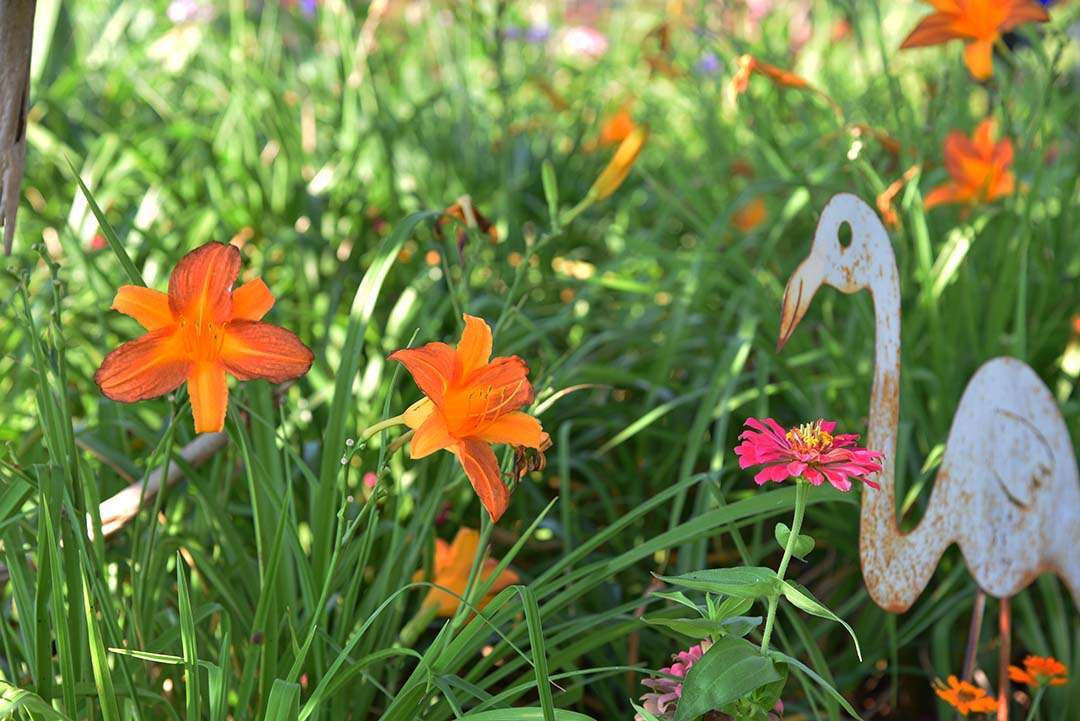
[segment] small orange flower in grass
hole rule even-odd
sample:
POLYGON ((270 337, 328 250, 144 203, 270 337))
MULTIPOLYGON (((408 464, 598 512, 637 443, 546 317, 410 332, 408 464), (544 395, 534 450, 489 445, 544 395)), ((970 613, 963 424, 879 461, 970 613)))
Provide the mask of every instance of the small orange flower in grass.
POLYGON ((455 455, 492 520, 497 522, 508 506, 509 492, 501 477, 498 462, 490 444, 502 443, 542 451, 551 443, 538 420, 519 410, 533 400, 533 389, 527 378, 528 366, 517 356, 492 358, 492 332, 482 319, 465 315, 465 329, 456 348, 437 342, 395 352, 389 357, 404 364, 425 396, 402 414, 401 421, 416 431, 410 443, 410 456, 417 460, 444 448, 455 455))
POLYGON ((292 332, 260 321, 275 301, 262 279, 254 279, 233 290, 241 262, 239 250, 233 245, 211 242, 187 254, 172 271, 167 293, 128 284, 119 289, 111 307, 136 319, 149 333, 121 346, 107 355, 94 377, 105 397, 128 404, 170 393, 186 381, 191 402, 196 432, 222 431, 228 398, 226 372, 241 380, 264 379, 278 383, 306 374, 313 361, 313 354, 292 332))
POLYGON ((734 213, 732 217, 733 225, 742 232, 750 232, 764 222, 767 217, 767 209, 764 199, 760 196, 756 196, 734 213))
MULTIPOLYGON (((454 616, 461 603, 479 544, 480 534, 474 529, 460 528, 451 544, 437 538, 432 581, 436 585, 447 589, 453 593, 436 588, 431 588, 422 605, 436 609, 436 615, 447 618, 454 616)), ((496 579, 478 605, 481 609, 500 591, 518 582, 519 578, 516 573, 506 568, 496 579)), ((488 558, 484 562, 478 582, 488 581, 498 564, 497 560, 488 558)), ((413 577, 413 582, 423 580, 423 571, 417 571, 413 577)))
POLYGON ((1050 19, 1046 11, 1036 0, 926 0, 935 8, 935 12, 923 18, 901 45, 901 49, 938 45, 954 39, 965 40, 965 64, 975 79, 984 80, 992 76, 992 52, 994 44, 1002 34, 1021 24, 1029 22, 1045 22, 1050 19))
POLYGON ((980 713, 987 713, 994 712, 997 708, 997 702, 982 689, 970 683, 958 680, 956 676, 949 676, 947 685, 939 680, 935 681, 934 688, 937 695, 965 717, 971 712, 980 713))
POLYGON ((637 126, 630 112, 632 101, 626 101, 620 109, 606 119, 603 124, 596 142, 599 145, 617 145, 627 138, 637 126))
POLYGON ((988 119, 980 123, 971 138, 959 131, 950 132, 944 143, 944 164, 951 179, 927 193, 924 203, 926 209, 945 203, 983 204, 1011 194, 1015 186, 1015 177, 1009 169, 1013 159, 1013 146, 1008 138, 995 143, 992 139, 994 124, 992 120, 988 119))
POLYGON ((1029 655, 1023 661, 1023 669, 1016 666, 1010 665, 1008 669, 1010 679, 1015 682, 1022 683, 1034 688, 1039 688, 1045 686, 1058 686, 1065 685, 1068 681, 1066 665, 1051 657, 1040 657, 1029 655))

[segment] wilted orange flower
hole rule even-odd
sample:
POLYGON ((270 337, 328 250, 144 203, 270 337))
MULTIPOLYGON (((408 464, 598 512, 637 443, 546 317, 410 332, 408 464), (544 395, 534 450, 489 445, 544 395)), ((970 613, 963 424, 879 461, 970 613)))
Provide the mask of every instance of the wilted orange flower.
POLYGON ((111 307, 137 320, 149 333, 121 346, 107 355, 94 377, 104 395, 115 401, 130 403, 167 394, 186 381, 197 432, 222 431, 228 398, 226 372, 241 380, 266 379, 276 384, 305 374, 312 364, 313 354, 292 332, 260 321, 275 301, 262 279, 254 279, 232 291, 241 263, 239 250, 231 245, 211 241, 186 255, 173 270, 166 293, 139 286, 127 285, 120 287, 111 307))
POLYGON ((994 143, 991 137, 994 125, 992 120, 988 119, 980 123, 971 138, 959 131, 950 132, 944 143, 944 163, 951 180, 931 190, 926 197, 924 205, 928 209, 943 203, 988 203, 1014 192, 1015 178, 1009 170, 1013 159, 1013 147, 1009 138, 994 143))
POLYGON ((733 223, 741 232, 749 232, 760 225, 767 218, 767 211, 765 202, 761 196, 756 196, 733 214, 732 218, 733 223))
POLYGON ((827 101, 836 112, 842 115, 841 109, 829 95, 812 85, 804 78, 796 74, 762 61, 748 54, 744 54, 737 59, 738 70, 730 81, 730 92, 736 98, 747 90, 750 76, 754 74, 759 74, 768 78, 774 83, 783 87, 803 90, 817 94, 827 101))
POLYGON ((517 356, 491 358, 493 340, 490 328, 482 319, 465 314, 465 328, 456 348, 437 342, 395 352, 389 357, 404 364, 426 397, 414 404, 401 416, 401 421, 416 431, 410 443, 410 456, 417 460, 444 448, 455 455, 492 520, 497 522, 508 506, 509 492, 500 475, 499 464, 490 444, 502 443, 541 450, 551 441, 538 420, 519 410, 533 400, 533 389, 527 378, 528 366, 517 356))
POLYGON ((1036 0, 926 0, 935 8, 935 12, 923 18, 901 45, 901 49, 938 45, 957 38, 965 41, 965 64, 974 77, 981 80, 989 78, 992 74, 992 47, 1001 34, 1027 22, 1045 22, 1050 18, 1045 10, 1036 0))
POLYGON ((624 181, 646 142, 648 135, 648 129, 643 126, 636 126, 621 143, 612 159, 598 177, 590 189, 587 197, 590 202, 600 201, 610 196, 624 181))
POLYGON ((894 181, 876 197, 876 205, 886 226, 895 227, 899 225, 899 217, 893 205, 893 201, 907 182, 911 180, 922 168, 918 163, 908 168, 901 177, 894 181))
POLYGON ((731 80, 731 86, 736 95, 745 92, 748 86, 750 76, 755 73, 763 75, 781 86, 800 89, 810 88, 810 83, 800 76, 759 60, 751 55, 743 54, 737 60, 738 70, 731 80))
MULTIPOLYGON (((475 529, 460 528, 451 545, 440 539, 436 539, 436 546, 432 582, 453 592, 449 593, 438 588, 432 588, 423 602, 424 606, 437 608, 437 616, 449 618, 455 614, 461 603, 460 596, 464 595, 472 566, 479 545, 480 535, 475 529)), ((516 573, 506 568, 496 579, 478 605, 481 609, 501 590, 518 582, 519 578, 516 573)), ((484 561, 483 568, 479 576, 479 581, 488 581, 499 562, 489 558, 484 561)), ((413 577, 413 582, 423 580, 423 571, 417 571, 413 577)))
POLYGON ((961 681, 955 676, 949 676, 947 685, 938 680, 934 685, 936 694, 965 717, 972 712, 981 713, 994 712, 997 708, 997 702, 982 689, 965 681, 961 681))
POLYGON ((1064 685, 1068 682, 1066 665, 1051 657, 1040 657, 1029 655, 1023 661, 1024 669, 1011 665, 1008 669, 1010 679, 1015 682, 1026 684, 1031 687, 1054 686, 1064 685))

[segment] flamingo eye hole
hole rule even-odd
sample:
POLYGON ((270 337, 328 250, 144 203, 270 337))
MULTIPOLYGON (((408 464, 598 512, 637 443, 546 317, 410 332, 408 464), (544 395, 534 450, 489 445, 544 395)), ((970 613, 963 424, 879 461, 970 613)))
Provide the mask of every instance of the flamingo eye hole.
POLYGON ((852 243, 853 233, 850 223, 846 221, 842 221, 838 227, 837 232, 837 237, 840 248, 844 250, 848 249, 852 243))

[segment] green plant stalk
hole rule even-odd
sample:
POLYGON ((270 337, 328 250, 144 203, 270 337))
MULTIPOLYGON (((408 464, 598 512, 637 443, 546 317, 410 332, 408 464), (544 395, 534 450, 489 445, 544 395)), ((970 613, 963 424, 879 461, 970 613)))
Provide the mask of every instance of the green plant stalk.
MULTIPOLYGON (((809 487, 809 483, 800 477, 796 482, 796 495, 794 513, 792 524, 782 559, 777 571, 778 580, 783 581, 787 569, 797 540, 801 529, 809 487)), ((780 594, 779 587, 770 597, 765 627, 762 638, 761 649, 763 653, 768 650, 780 594)))
POLYGON ((1042 698, 1045 693, 1047 687, 1042 685, 1035 694, 1032 704, 1026 717, 1025 716, 1025 721, 1033 721, 1037 718, 1037 714, 1042 698))

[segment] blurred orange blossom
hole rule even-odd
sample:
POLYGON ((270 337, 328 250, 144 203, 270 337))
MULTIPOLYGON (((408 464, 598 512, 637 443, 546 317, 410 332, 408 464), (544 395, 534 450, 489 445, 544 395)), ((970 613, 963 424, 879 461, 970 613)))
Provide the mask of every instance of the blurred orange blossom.
MULTIPOLYGON (((451 593, 438 588, 432 588, 423 601, 423 606, 434 610, 436 615, 446 618, 453 617, 461 604, 461 597, 465 593, 471 569, 479 546, 480 534, 474 529, 460 528, 451 544, 437 538, 432 581, 436 585, 448 589, 451 593)), ((481 609, 501 590, 518 582, 518 575, 510 569, 505 569, 499 575, 478 604, 481 609)), ((488 581, 498 565, 496 559, 484 559, 482 570, 478 577, 480 582, 488 581)), ((412 578, 414 582, 423 580, 423 571, 417 571, 412 578)))
POLYGON ((976 204, 989 203, 1014 191, 1015 177, 1009 169, 1013 159, 1013 147, 1010 140, 1004 139, 995 143, 992 139, 994 124, 992 120, 988 119, 980 123, 971 138, 959 131, 950 132, 944 143, 944 164, 951 179, 927 193, 924 203, 926 210, 945 203, 961 203, 976 204))
POLYGON ((1025 22, 1045 22, 1050 19, 1046 11, 1036 0, 926 0, 935 8, 935 12, 923 18, 901 45, 901 49, 938 45, 954 39, 965 40, 964 62, 975 79, 984 80, 992 76, 992 52, 994 44, 1002 34, 1025 22))

